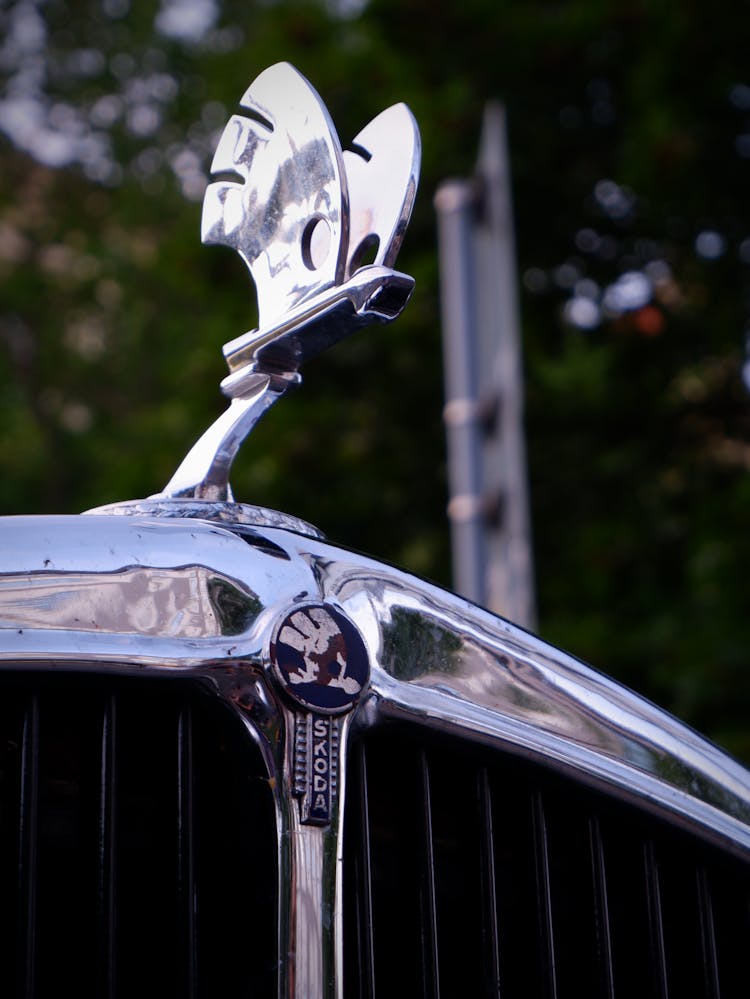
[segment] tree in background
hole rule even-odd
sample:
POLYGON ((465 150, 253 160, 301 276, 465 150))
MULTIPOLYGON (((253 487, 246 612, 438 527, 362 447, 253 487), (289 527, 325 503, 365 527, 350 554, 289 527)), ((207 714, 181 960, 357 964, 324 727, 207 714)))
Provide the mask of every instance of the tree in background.
POLYGON ((74 511, 159 490, 195 438, 220 410, 221 344, 254 325, 254 294, 243 265, 230 251, 199 245, 200 203, 215 138, 250 80, 275 60, 288 59, 310 78, 331 109, 344 144, 380 109, 400 99, 410 104, 422 128, 424 152, 422 189, 399 265, 418 279, 416 295, 396 327, 366 331, 308 366, 304 388, 261 423, 237 462, 232 484, 242 500, 288 510, 321 526, 334 539, 448 582, 436 252, 431 196, 440 180, 472 171, 484 101, 500 97, 508 106, 522 290, 529 454, 541 633, 660 702, 750 760, 750 627, 745 584, 750 548, 744 527, 750 508, 750 429, 745 352, 750 256, 750 90, 740 4, 717 11, 689 0, 677 7, 645 2, 494 3, 472 0, 440 10, 422 0, 344 0, 248 3, 227 0, 7 0, 0 8, 0 131, 4 134, 0 194, 0 504, 3 513, 74 511))

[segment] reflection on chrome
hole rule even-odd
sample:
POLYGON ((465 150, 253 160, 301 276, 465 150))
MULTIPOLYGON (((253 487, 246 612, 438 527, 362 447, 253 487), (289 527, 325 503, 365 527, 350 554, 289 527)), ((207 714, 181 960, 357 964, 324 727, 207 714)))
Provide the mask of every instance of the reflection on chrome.
POLYGON ((21 578, 11 576, 0 578, 0 627, 60 629, 99 633, 128 634, 198 640, 243 633, 252 623, 260 608, 258 599, 247 589, 200 566, 169 569, 127 567, 116 573, 71 573, 61 577, 55 572, 31 573, 21 578))

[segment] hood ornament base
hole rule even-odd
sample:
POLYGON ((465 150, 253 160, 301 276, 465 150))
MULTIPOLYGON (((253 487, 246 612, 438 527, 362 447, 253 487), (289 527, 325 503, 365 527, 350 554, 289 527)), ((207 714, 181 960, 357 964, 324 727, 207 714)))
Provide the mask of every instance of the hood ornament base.
POLYGON ((196 519, 225 525, 236 533, 242 533, 243 528, 265 528, 282 529, 317 540, 325 540, 324 534, 314 526, 300 518, 268 508, 241 503, 200 499, 161 498, 153 497, 109 504, 84 511, 90 515, 160 518, 196 519))
POLYGON ((211 168, 216 179, 205 191, 201 237, 205 243, 227 245, 238 251, 248 267, 257 289, 260 326, 225 344, 224 351, 230 372, 220 385, 231 404, 195 444, 163 491, 150 499, 154 501, 177 499, 233 501, 228 475, 239 447, 263 413, 300 380, 301 363, 364 326, 389 322, 400 314, 413 291, 414 279, 392 269, 412 211, 419 174, 420 140, 416 121, 403 103, 384 110, 356 136, 351 150, 343 151, 326 107, 309 82, 293 66, 282 62, 263 71, 249 87, 240 103, 252 116, 232 115, 220 139, 211 168), (373 263, 359 266, 369 255, 373 263))

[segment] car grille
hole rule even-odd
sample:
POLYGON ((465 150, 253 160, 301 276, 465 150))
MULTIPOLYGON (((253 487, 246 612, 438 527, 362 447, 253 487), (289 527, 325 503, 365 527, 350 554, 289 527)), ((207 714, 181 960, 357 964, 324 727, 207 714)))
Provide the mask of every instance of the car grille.
POLYGON ((750 944, 750 889, 747 863, 637 808, 514 757, 442 737, 387 727, 361 738, 351 749, 345 822, 345 883, 344 926, 351 930, 345 946, 346 998, 400 995, 435 997, 499 996, 508 999, 611 997, 728 999, 747 996, 747 955, 750 944))
POLYGON ((276 839, 273 804, 259 752, 247 738, 238 718, 212 695, 186 680, 116 679, 85 674, 7 673, 0 674, 0 986, 3 997, 163 997, 273 996, 276 971, 276 839))

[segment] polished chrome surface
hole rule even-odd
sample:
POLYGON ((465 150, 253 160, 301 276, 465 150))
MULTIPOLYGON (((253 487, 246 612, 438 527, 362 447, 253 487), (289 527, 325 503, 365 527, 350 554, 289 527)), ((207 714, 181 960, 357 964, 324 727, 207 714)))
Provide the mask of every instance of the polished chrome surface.
POLYGON ((260 666, 266 684, 272 629, 295 604, 325 601, 341 609, 362 634, 373 667, 368 693, 357 710, 356 724, 372 724, 396 714, 534 755, 641 797, 750 847, 750 779, 746 770, 699 736, 645 700, 536 637, 448 593, 404 573, 306 536, 268 527, 228 526, 195 520, 84 516, 52 518, 6 518, 0 522, 0 657, 26 663, 52 658, 60 662, 203 671, 221 686, 239 664, 260 666))
POLYGON ((206 244, 224 244, 238 251, 249 268, 256 286, 260 326, 273 323, 304 299, 343 280, 349 223, 348 199, 341 148, 325 105, 307 80, 288 63, 279 63, 263 71, 248 88, 239 104, 253 116, 233 115, 223 131, 211 167, 211 175, 230 174, 237 179, 220 179, 209 184, 203 201, 202 238, 206 244))
POLYGON ((750 775, 737 763, 655 706, 521 629, 419 579, 305 535, 278 528, 163 517, 78 516, 0 518, 0 668, 167 674, 183 674, 201 679, 237 711, 263 754, 276 801, 280 880, 280 996, 311 999, 342 996, 341 837, 348 732, 399 718, 536 760, 701 832, 720 846, 747 857, 750 850, 750 775), (371 667, 370 682, 358 705, 339 719, 336 747, 339 785, 326 825, 307 825, 295 794, 298 765, 294 733, 301 714, 274 676, 272 642, 298 609, 321 604, 338 610, 358 629, 371 667))
POLYGON ((346 277, 351 278, 368 256, 372 254, 372 263, 391 268, 394 264, 408 224, 416 195, 421 153, 418 127, 408 107, 402 103, 386 109, 361 130, 352 142, 352 149, 344 151, 343 156, 349 188, 351 211, 349 242, 346 266, 346 277))
POLYGON ((411 294, 414 280, 406 275, 375 264, 362 267, 341 286, 336 286, 292 310, 277 324, 260 330, 253 330, 224 345, 224 350, 231 372, 222 382, 222 389, 231 399, 253 390, 267 369, 274 369, 274 384, 285 391, 288 386, 295 383, 297 367, 323 350, 362 327, 375 322, 387 323, 399 315, 411 294))
POLYGON ((255 526, 280 528, 320 539, 324 538, 323 533, 314 526, 301 519, 279 511, 247 504, 194 498, 190 499, 150 497, 144 499, 124 501, 90 509, 87 514, 96 515, 159 518, 199 519, 226 525, 240 532, 244 526, 255 526))
POLYGON ((232 115, 221 137, 212 164, 213 182, 208 185, 204 199, 202 234, 205 243, 226 245, 236 250, 249 268, 257 289, 259 326, 225 344, 224 351, 230 371, 221 388, 231 401, 228 409, 192 448, 160 496, 230 501, 229 472, 239 446, 263 413, 300 379, 299 368, 310 357, 371 322, 388 322, 400 314, 411 294, 414 279, 392 269, 416 198, 421 143, 414 118, 403 103, 383 111, 357 135, 351 149, 344 152, 324 103, 309 82, 288 63, 279 63, 260 73, 239 102, 248 115, 232 115))
POLYGON ((233 501, 234 497, 229 482, 229 473, 237 453, 246 436, 265 411, 284 394, 288 386, 283 380, 273 380, 267 375, 257 375, 253 386, 247 386, 247 393, 241 398, 234 398, 221 416, 207 429, 190 450, 163 491, 158 496, 215 501, 233 501))
MULTIPOLYGON (((292 753, 288 752, 283 761, 282 786, 286 785, 287 800, 283 803, 285 821, 280 826, 280 944, 280 953, 289 955, 291 968, 286 969, 287 979, 281 984, 280 995, 303 999, 343 997, 342 908, 342 845, 346 747, 351 720, 351 714, 341 720, 338 751, 340 762, 340 784, 330 822, 327 826, 304 825, 297 807, 290 807, 288 789, 291 782, 292 753)), ((293 720, 289 712, 285 717, 286 731, 292 731, 293 720)))

